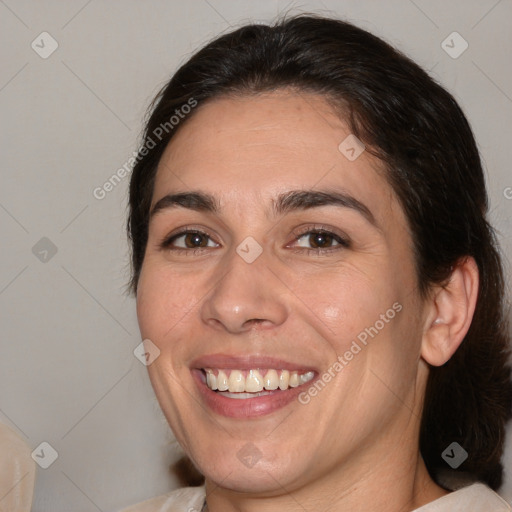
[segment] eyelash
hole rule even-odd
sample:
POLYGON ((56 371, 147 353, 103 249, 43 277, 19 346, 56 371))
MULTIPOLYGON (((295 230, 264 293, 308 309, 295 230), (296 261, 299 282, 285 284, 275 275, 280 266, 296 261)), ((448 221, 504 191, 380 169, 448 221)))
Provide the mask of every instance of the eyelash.
POLYGON ((350 248, 351 246, 350 240, 345 236, 335 233, 325 226, 316 225, 314 226, 310 226, 303 228, 298 232, 294 233, 294 241, 296 242, 307 235, 318 234, 331 236, 334 241, 338 243, 336 246, 327 248, 305 248, 301 247, 297 248, 292 248, 293 252, 301 253, 305 251, 309 255, 317 255, 315 256, 326 255, 341 250, 350 248))
MULTIPOLYGON (((294 232, 294 242, 298 241, 303 237, 307 235, 318 234, 327 235, 340 245, 327 248, 292 248, 293 252, 319 256, 334 252, 340 250, 350 248, 351 244, 349 239, 333 232, 326 227, 318 225, 305 227, 299 232, 294 232)), ((160 245, 160 249, 165 250, 170 250, 174 252, 189 255, 196 255, 210 248, 207 247, 187 248, 177 247, 173 247, 172 244, 177 239, 185 235, 192 234, 203 235, 214 241, 208 232, 192 227, 185 227, 177 233, 175 233, 165 238, 160 245)))

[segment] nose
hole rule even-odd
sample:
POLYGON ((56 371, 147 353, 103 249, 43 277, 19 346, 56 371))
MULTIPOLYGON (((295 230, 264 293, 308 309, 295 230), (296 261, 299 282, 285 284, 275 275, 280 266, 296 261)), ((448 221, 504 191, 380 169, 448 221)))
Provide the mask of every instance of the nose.
POLYGON ((228 257, 220 271, 223 275, 204 300, 201 307, 201 320, 213 328, 227 331, 234 334, 248 331, 252 329, 267 329, 278 326, 284 323, 289 313, 286 301, 287 289, 266 266, 264 253, 256 260, 249 264, 234 251, 228 257))

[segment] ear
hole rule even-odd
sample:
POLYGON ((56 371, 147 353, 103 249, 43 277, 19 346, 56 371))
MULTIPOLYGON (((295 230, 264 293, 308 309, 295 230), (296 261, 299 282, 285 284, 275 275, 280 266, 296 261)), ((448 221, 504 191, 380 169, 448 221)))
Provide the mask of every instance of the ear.
POLYGON ((427 309, 421 348, 421 356, 425 361, 434 366, 440 366, 447 362, 459 347, 471 324, 477 301, 479 285, 479 273, 477 265, 472 257, 467 257, 457 262, 447 283, 442 286, 435 287, 426 303, 427 309))

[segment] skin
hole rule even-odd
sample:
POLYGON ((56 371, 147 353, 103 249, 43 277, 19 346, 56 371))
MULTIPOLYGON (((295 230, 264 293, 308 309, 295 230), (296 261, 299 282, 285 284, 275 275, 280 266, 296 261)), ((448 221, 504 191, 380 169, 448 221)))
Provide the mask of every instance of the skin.
MULTIPOLYGON (((419 296, 408 223, 379 163, 365 151, 354 161, 349 161, 337 147, 351 132, 322 97, 285 90, 256 96, 217 99, 200 106, 173 137, 160 162, 154 187, 153 204, 170 192, 202 191, 216 196, 221 208, 218 214, 180 207, 161 210, 150 221, 148 242, 138 286, 137 311, 142 336, 157 345, 161 355, 147 368, 157 397, 176 438, 206 478, 208 507, 211 512, 294 510, 408 512, 448 493, 432 481, 418 452, 419 424, 429 364, 443 364, 455 351, 469 327, 476 299, 478 272, 471 258, 460 262, 446 286, 433 288, 426 300, 419 296), (296 400, 271 414, 249 418, 227 418, 206 408, 189 369, 193 359, 213 353, 267 355, 326 372, 365 328, 372 326, 396 302, 403 308, 306 406, 296 400), (351 208, 328 205, 272 216, 272 201, 278 194, 294 189, 343 191, 368 206, 379 227, 351 208), (164 239, 187 225, 207 232, 205 248, 187 253, 160 247, 164 239), (348 247, 326 242, 329 252, 320 253, 308 234, 297 240, 297 230, 321 226, 350 240, 348 247), (250 265, 236 253, 237 246, 249 235, 264 249, 261 255, 250 265), (236 454, 250 441, 261 457, 252 468, 243 464, 236 454)), ((173 244, 184 247, 183 236, 173 244)))

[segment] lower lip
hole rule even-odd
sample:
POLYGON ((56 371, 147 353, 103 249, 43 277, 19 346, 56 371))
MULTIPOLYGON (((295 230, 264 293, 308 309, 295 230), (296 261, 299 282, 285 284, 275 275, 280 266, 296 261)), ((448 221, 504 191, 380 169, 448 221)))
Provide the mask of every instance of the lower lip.
MULTIPOLYGON (((195 369, 191 372, 202 396, 203 400, 210 409, 223 416, 235 418, 252 418, 270 414, 286 406, 291 402, 297 399, 297 397, 303 389, 303 385, 295 388, 288 388, 286 391, 278 390, 271 394, 252 398, 242 399, 235 399, 224 396, 208 388, 206 384, 203 380, 204 377, 201 370, 195 369)), ((306 383, 311 386, 312 381, 306 383)))

